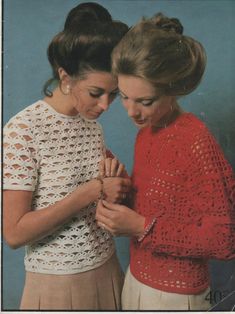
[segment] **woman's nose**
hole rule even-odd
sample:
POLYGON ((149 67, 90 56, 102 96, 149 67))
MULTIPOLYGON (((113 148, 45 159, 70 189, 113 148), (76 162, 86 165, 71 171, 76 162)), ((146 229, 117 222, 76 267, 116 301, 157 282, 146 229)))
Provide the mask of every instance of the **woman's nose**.
POLYGON ((133 101, 129 101, 126 105, 127 112, 129 117, 135 117, 139 115, 140 114, 137 104, 136 105, 133 101))
POLYGON ((103 109, 104 111, 108 110, 109 106, 111 102, 108 95, 102 95, 99 100, 98 103, 99 107, 103 109))

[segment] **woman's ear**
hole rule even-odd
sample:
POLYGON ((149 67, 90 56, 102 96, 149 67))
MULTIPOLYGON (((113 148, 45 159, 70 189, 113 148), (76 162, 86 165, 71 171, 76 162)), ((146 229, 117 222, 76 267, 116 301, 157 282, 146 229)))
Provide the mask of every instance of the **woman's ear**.
POLYGON ((59 87, 61 91, 64 95, 69 95, 71 92, 71 87, 72 89, 71 82, 72 82, 71 78, 64 69, 60 67, 58 70, 58 74, 60 79, 59 83, 59 87))
POLYGON ((61 67, 58 69, 58 74, 61 82, 63 82, 65 84, 69 84, 71 82, 71 78, 70 77, 65 70, 61 67))

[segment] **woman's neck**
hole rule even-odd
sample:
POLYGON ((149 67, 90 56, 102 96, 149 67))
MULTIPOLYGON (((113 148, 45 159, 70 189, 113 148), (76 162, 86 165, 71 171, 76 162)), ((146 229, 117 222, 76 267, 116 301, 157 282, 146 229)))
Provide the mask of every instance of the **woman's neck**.
POLYGON ((53 91, 53 95, 50 97, 46 96, 44 99, 44 101, 48 104, 55 110, 59 113, 70 116, 74 116, 78 114, 77 110, 74 108, 72 103, 70 95, 65 95, 61 92, 59 88, 58 87, 53 91))
POLYGON ((152 130, 155 131, 156 131, 162 128, 165 128, 175 121, 180 115, 184 113, 184 112, 180 106, 175 101, 174 105, 172 105, 171 109, 160 119, 156 125, 152 126, 152 130))

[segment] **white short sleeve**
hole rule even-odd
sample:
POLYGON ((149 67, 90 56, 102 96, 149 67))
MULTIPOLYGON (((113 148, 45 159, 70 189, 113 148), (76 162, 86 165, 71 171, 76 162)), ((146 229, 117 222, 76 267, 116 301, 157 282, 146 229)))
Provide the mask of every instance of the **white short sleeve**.
POLYGON ((37 178, 37 162, 35 144, 31 133, 30 128, 27 122, 22 122, 21 118, 13 118, 8 122, 4 128, 3 137, 3 189, 16 190, 25 190, 34 191, 36 186, 37 178))

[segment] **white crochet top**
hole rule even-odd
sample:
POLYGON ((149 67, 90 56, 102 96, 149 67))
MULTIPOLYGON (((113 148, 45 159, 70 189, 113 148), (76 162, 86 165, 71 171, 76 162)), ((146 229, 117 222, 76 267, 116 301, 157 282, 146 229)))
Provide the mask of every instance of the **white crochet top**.
MULTIPOLYGON (((103 157, 103 153, 105 149, 102 130, 101 126, 96 121, 84 119, 80 116, 67 116, 59 113, 46 103, 40 100, 22 111, 12 118, 4 128, 4 189, 13 190, 24 190, 33 191, 32 210, 38 210, 48 206, 64 198, 82 184, 98 176, 98 164, 103 157)), ((70 274, 82 272, 93 269, 101 265, 110 258, 114 251, 114 243, 111 234, 98 227, 95 218, 96 203, 92 203, 87 207, 79 211, 78 214, 52 234, 26 247, 25 263, 26 271, 53 274, 70 274)))

